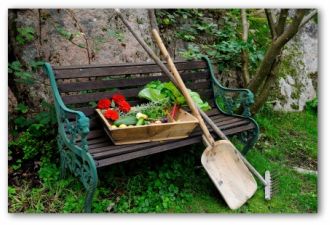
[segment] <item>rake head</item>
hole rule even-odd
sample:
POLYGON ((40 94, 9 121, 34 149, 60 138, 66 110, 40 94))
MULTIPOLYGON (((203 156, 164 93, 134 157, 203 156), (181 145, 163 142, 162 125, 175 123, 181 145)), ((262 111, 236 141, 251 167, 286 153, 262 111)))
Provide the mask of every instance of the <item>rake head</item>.
POLYGON ((265 182, 266 180, 265 189, 265 198, 266 200, 270 200, 274 194, 276 194, 279 190, 279 177, 278 173, 273 173, 272 177, 270 173, 268 170, 265 173, 265 182))

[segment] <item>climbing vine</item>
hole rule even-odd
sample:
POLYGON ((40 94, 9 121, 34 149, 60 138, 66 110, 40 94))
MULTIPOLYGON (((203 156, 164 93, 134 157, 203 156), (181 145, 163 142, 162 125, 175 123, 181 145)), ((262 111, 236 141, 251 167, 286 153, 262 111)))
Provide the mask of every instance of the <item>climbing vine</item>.
POLYGON ((262 59, 269 39, 264 37, 268 35, 266 19, 255 13, 252 12, 248 15, 251 22, 250 34, 248 41, 245 43, 241 40, 240 35, 241 26, 239 18, 239 9, 225 10, 185 9, 165 9, 163 10, 156 10, 157 21, 161 30, 166 31, 167 29, 176 30, 176 38, 180 39, 188 43, 187 48, 180 51, 181 56, 187 59, 198 59, 203 55, 208 55, 218 66, 219 72, 235 69, 240 69, 241 65, 240 56, 242 49, 248 49, 251 54, 249 55, 250 63, 250 68, 253 72, 257 68, 258 64, 262 59))

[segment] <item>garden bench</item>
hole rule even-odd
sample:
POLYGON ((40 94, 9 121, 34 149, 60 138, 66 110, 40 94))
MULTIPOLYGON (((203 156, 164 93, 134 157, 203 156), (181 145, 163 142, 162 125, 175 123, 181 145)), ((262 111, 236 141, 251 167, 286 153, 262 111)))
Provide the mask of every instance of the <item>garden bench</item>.
MULTIPOLYGON (((53 94, 58 124, 58 148, 60 153, 62 178, 68 169, 80 179, 87 191, 87 195, 85 203, 85 212, 90 212, 93 197, 98 181, 97 169, 107 166, 136 158, 158 153, 201 142, 202 138, 200 129, 196 128, 188 138, 175 140, 126 145, 114 145, 103 129, 102 123, 96 114, 95 107, 98 100, 102 98, 109 97, 118 92, 122 93, 133 106, 141 102, 137 95, 144 85, 153 80, 167 81, 168 79, 155 63, 146 63, 68 66, 52 66, 46 62, 43 68, 49 77, 53 94)), ((237 89, 225 88, 217 81, 210 62, 208 58, 203 56, 202 60, 192 61, 175 61, 176 66, 181 74, 188 88, 198 92, 203 100, 207 101, 213 108, 206 113, 226 135, 237 135, 244 144, 242 151, 244 155, 257 140, 259 133, 258 125, 250 116, 249 107, 253 102, 253 95, 248 89, 237 89), (243 113, 241 115, 235 114, 237 110, 243 113)))

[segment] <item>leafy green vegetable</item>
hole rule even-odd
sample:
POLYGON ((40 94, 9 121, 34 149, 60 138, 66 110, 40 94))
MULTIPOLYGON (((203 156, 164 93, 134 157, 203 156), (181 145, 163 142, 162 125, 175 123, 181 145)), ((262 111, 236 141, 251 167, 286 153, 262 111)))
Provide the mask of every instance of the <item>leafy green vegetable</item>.
POLYGON ((166 116, 166 112, 164 112, 168 109, 169 105, 169 101, 167 100, 165 101, 157 101, 153 102, 153 101, 130 108, 132 109, 125 115, 129 116, 134 115, 134 116, 139 112, 147 115, 149 119, 160 119, 166 116))
POLYGON ((206 111, 211 109, 210 105, 205 101, 204 103, 200 97, 200 95, 196 92, 194 92, 188 89, 190 95, 193 100, 196 104, 201 110, 206 111))
MULTIPOLYGON (((182 105, 186 105, 186 102, 184 97, 174 84, 172 82, 168 82, 162 83, 161 81, 157 80, 158 81, 153 81, 147 84, 144 89, 140 91, 138 95, 140 98, 144 98, 149 100, 153 102, 164 101, 164 100, 168 101, 172 104, 177 103, 175 104, 182 105)), ((204 111, 211 109, 210 105, 205 101, 204 103, 199 94, 188 89, 188 91, 193 100, 197 105, 198 107, 204 111)))
POLYGON ((140 98, 144 98, 149 100, 153 102, 161 101, 167 99, 167 97, 166 96, 162 94, 160 90, 147 87, 140 91, 138 95, 140 98))
POLYGON ((168 83, 164 83, 164 87, 163 91, 167 93, 168 93, 168 95, 171 99, 173 101, 180 105, 183 105, 185 103, 185 99, 183 95, 181 93, 175 86, 172 82, 166 82, 168 83))

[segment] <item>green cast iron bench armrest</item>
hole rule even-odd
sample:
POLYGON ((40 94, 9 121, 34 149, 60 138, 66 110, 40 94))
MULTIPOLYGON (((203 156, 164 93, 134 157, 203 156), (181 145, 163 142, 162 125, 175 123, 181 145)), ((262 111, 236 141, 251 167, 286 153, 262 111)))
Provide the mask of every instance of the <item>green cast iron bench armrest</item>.
POLYGON ((219 110, 226 114, 235 115, 239 110, 243 110, 242 115, 245 117, 250 117, 251 115, 250 111, 250 107, 254 102, 254 96, 252 92, 248 89, 233 88, 229 88, 222 86, 215 76, 210 60, 206 56, 201 57, 207 62, 209 70, 211 74, 211 77, 214 95, 217 107, 219 108, 219 110))
POLYGON ((52 90, 54 97, 56 111, 59 128, 59 134, 67 144, 72 145, 68 148, 76 147, 75 150, 81 150, 88 151, 87 137, 89 130, 89 118, 85 116, 83 112, 70 109, 65 105, 59 93, 55 79, 55 76, 51 66, 49 63, 45 63, 43 67, 44 71, 49 77, 52 90), (69 115, 74 116, 75 120, 69 122, 69 115), (80 146, 76 145, 78 140, 80 140, 81 144, 80 146))
POLYGON ((87 191, 87 194, 84 207, 86 212, 91 212, 91 204, 98 181, 98 175, 94 159, 88 151, 88 146, 87 135, 89 134, 90 128, 89 130, 90 120, 83 112, 70 109, 65 105, 59 93, 55 78, 55 75, 51 66, 49 63, 45 63, 43 67, 44 71, 49 77, 54 99, 58 125, 58 136, 57 141, 61 159, 61 174, 64 178, 66 169, 70 169, 73 174, 79 178, 87 191))

